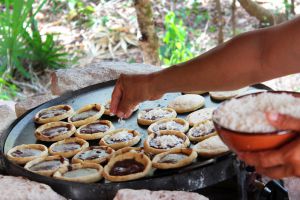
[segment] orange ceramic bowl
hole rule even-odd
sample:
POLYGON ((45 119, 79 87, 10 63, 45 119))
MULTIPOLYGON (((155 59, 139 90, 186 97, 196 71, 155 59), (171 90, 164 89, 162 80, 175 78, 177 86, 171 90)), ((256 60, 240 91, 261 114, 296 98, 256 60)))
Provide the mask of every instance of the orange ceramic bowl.
MULTIPOLYGON (((255 132, 242 132, 228 129, 222 126, 214 119, 215 112, 214 110, 213 117, 213 121, 217 132, 225 144, 232 150, 236 152, 243 152, 248 151, 248 152, 269 150, 277 148, 285 144, 300 134, 298 134, 292 131, 286 130, 270 132, 265 132, 261 133, 255 132)), ((284 93, 291 94, 296 97, 300 97, 300 93, 293 92, 279 91, 268 91, 268 93, 284 93)), ((237 98, 242 98, 251 95, 256 95, 262 92, 257 92, 259 93, 249 94, 237 98)), ((218 109, 224 105, 223 102, 218 109)))

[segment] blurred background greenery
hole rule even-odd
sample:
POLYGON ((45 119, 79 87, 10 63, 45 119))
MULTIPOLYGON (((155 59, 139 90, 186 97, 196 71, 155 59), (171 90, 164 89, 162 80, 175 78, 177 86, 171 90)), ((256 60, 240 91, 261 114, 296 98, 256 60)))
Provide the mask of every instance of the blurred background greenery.
MULTIPOLYGON (((11 99, 16 100, 24 98, 33 94, 46 93, 49 89, 50 73, 55 69, 70 67, 83 67, 97 61, 112 61, 143 62, 143 56, 140 50, 139 41, 141 34, 139 23, 136 16, 136 11, 139 0, 22 0, 0 0, 0 99, 7 100, 11 99)), ((243 32, 276 24, 294 17, 300 9, 300 1, 295 0, 280 0, 276 1, 266 0, 221 0, 147 0, 143 2, 151 2, 152 14, 155 30, 154 34, 158 36, 159 55, 160 65, 166 67, 188 60, 226 41, 234 36, 243 32), (249 3, 258 6, 253 10, 245 7, 243 3, 249 3), (263 13, 252 12, 259 8, 264 8, 263 13)))

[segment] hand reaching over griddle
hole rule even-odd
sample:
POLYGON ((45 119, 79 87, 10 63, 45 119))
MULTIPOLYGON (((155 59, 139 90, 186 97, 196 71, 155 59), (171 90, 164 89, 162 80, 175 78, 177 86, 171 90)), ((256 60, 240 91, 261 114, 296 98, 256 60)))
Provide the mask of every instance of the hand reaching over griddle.
MULTIPOLYGON (((248 164, 255 167, 257 172, 275 179, 279 179, 285 177, 300 176, 300 137, 297 137, 292 141, 278 149, 266 151, 257 152, 253 153, 243 152, 238 152, 239 158, 243 160, 248 164)), ((289 116, 275 113, 267 113, 266 115, 269 122, 275 127, 280 130, 287 130, 300 131, 300 120, 289 116)))
POLYGON ((137 104, 143 101, 148 100, 154 100, 160 98, 162 94, 160 94, 158 88, 153 83, 153 74, 147 75, 146 74, 140 75, 126 75, 122 74, 119 78, 112 94, 110 111, 116 115, 121 118, 129 118, 137 104))

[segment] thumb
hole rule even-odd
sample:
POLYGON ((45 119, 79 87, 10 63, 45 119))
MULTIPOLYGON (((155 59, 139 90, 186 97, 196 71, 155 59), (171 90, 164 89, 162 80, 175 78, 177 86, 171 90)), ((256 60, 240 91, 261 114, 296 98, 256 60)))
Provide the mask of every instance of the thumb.
POLYGON ((276 128, 280 130, 287 130, 300 131, 300 118, 296 118, 288 115, 281 114, 274 112, 267 112, 266 115, 266 117, 269 123, 276 128))

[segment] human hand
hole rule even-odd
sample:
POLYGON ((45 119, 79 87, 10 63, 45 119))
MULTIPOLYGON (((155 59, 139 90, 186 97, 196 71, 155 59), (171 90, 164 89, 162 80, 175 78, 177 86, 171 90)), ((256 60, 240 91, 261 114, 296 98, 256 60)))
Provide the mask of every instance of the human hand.
MULTIPOLYGON (((299 137, 278 149, 258 152, 237 152, 238 156, 241 160, 244 160, 247 164, 255 167, 257 172, 272 178, 277 179, 293 176, 300 176, 300 139, 299 137)), ((270 124, 280 130, 287 130, 300 131, 300 119, 295 118, 290 116, 273 113, 266 113, 266 116, 270 124)))
POLYGON ((160 98, 162 94, 157 90, 157 87, 153 81, 153 74, 133 75, 127 75, 121 74, 117 82, 113 91, 111 101, 110 112, 115 114, 121 118, 127 118, 131 115, 133 110, 136 106, 139 103, 146 100, 154 100, 160 98))

